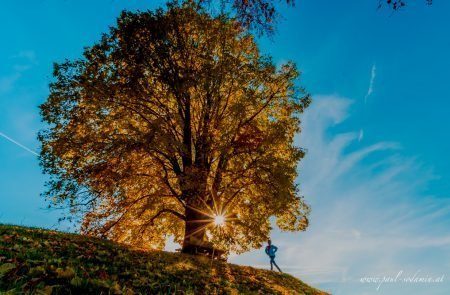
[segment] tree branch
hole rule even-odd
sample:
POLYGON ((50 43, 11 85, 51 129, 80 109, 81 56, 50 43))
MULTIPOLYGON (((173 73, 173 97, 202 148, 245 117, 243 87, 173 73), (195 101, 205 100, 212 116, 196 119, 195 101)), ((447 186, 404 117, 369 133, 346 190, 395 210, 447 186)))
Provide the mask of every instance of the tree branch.
POLYGON ((148 224, 153 225, 155 219, 156 219, 161 215, 164 213, 169 213, 181 219, 182 220, 186 220, 186 217, 178 212, 171 209, 168 209, 167 208, 160 210, 158 213, 151 218, 148 224))

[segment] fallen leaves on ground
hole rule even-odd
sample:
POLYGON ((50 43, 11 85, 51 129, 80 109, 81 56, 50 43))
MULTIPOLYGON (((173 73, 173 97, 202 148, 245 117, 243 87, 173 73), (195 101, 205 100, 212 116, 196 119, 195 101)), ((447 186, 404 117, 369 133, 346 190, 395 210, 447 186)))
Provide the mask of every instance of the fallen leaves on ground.
POLYGON ((139 251, 105 240, 87 237, 79 235, 38 229, 6 225, 0 225, 0 293, 13 294, 135 294, 327 294, 305 284, 292 276, 254 268, 234 265, 218 261, 213 262, 205 257, 201 257, 160 251, 139 251))

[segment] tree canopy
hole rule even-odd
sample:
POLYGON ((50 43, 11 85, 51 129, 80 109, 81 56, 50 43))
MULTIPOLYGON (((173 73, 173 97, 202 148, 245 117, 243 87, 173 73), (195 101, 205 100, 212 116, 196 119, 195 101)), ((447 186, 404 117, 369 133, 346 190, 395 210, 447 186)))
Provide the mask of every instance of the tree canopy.
POLYGON ((260 246, 270 233, 272 216, 281 230, 298 231, 307 228, 309 208, 300 195, 296 184, 297 166, 305 152, 294 144, 294 135, 300 131, 300 115, 310 102, 310 98, 295 84, 299 74, 293 62, 277 68, 269 57, 262 55, 252 37, 235 20, 223 15, 213 18, 192 3, 146 12, 123 12, 117 21, 117 25, 96 44, 86 49, 82 58, 54 65, 54 78, 47 101, 40 106, 43 119, 49 126, 38 134, 42 145, 40 157, 42 167, 51 177, 45 195, 54 206, 69 206, 72 213, 82 217, 81 232, 143 247, 163 247, 168 236, 172 235, 184 248, 193 241, 206 240, 220 248, 240 252, 260 246))

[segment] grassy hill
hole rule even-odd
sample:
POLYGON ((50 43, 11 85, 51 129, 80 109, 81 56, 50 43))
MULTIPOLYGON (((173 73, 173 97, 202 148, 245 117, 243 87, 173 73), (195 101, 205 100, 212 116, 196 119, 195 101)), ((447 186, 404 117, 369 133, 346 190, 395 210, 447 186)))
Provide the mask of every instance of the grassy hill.
POLYGON ((159 251, 138 251, 109 241, 53 231, 0 224, 0 294, 122 294, 327 294, 311 287, 290 275, 215 261, 202 257, 159 251))

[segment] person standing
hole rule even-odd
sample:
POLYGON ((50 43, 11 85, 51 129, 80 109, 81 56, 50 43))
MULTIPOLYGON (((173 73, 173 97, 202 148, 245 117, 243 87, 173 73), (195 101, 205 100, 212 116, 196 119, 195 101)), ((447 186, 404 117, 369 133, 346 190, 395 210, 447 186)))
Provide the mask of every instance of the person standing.
POLYGON ((270 238, 268 241, 268 244, 265 249, 265 253, 270 257, 270 260, 271 270, 273 270, 273 266, 274 264, 279 271, 279 272, 283 272, 281 270, 276 263, 275 260, 276 255, 274 254, 277 252, 278 248, 274 245, 272 245, 270 238))

